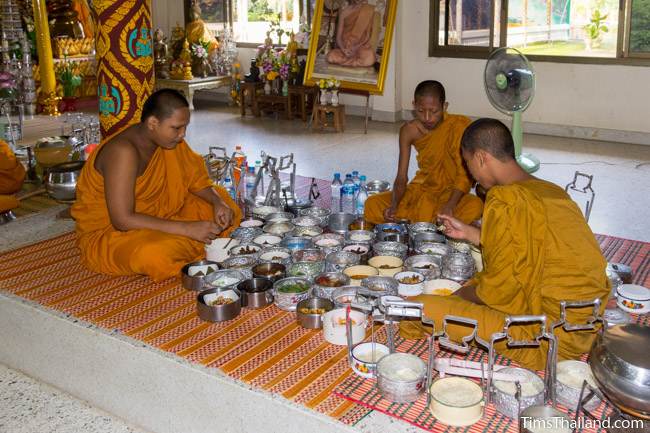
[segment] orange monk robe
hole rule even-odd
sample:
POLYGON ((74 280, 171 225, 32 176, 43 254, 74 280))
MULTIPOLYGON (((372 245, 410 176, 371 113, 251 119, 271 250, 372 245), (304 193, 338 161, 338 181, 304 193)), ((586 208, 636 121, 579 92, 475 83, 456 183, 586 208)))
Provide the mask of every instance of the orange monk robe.
MULTIPOLYGON (((486 305, 477 305, 455 296, 445 297, 422 295, 414 299, 425 303, 425 314, 435 321, 436 327, 440 326, 445 315, 464 316, 478 320, 479 335, 488 342, 491 335, 502 330, 507 315, 546 314, 548 324, 559 319, 560 310, 559 303, 563 300, 571 301, 601 299, 603 310, 610 291, 605 271, 607 263, 594 236, 577 206, 561 188, 544 180, 533 179, 511 185, 494 187, 489 190, 486 201, 481 236, 484 270, 474 278, 478 296, 486 305)), ((558 353, 560 359, 576 359, 589 350, 596 335, 592 332, 568 332, 556 331, 560 341, 558 353)), ((547 347, 509 350, 502 341, 497 346, 497 351, 529 368, 542 369, 545 364, 547 347)), ((512 334, 516 339, 531 339, 540 326, 511 326, 512 334)), ((591 313, 591 308, 567 310, 568 321, 583 323, 591 313)), ((413 338, 421 336, 421 329, 411 322, 401 329, 403 336, 413 338)), ((450 335, 457 340, 467 330, 453 325, 450 335)))
POLYGON ((21 190, 25 176, 25 170, 22 164, 16 158, 8 143, 0 139, 0 213, 13 209, 18 207, 19 203, 13 194, 21 190))
MULTIPOLYGON (((103 273, 117 275, 145 274, 157 281, 179 274, 181 267, 187 263, 205 257, 204 244, 189 238, 149 229, 118 231, 111 224, 105 197, 103 176, 94 168, 95 159, 99 152, 95 151, 84 166, 77 187, 77 200, 72 208, 72 215, 76 221, 76 229, 83 262, 89 269, 103 273)), ((191 150, 184 140, 172 150, 157 149, 149 162, 145 172, 137 178, 135 186, 135 212, 170 220, 184 221, 213 220, 213 206, 192 193, 214 185, 209 177, 202 157, 191 150)), ((235 213, 232 226, 220 235, 227 237, 241 220, 241 211, 223 188, 215 187, 217 193, 235 213)))
MULTIPOLYGON (((454 210, 454 216, 468 224, 481 217, 483 205, 479 198, 468 193, 471 185, 461 157, 460 146, 461 137, 470 120, 465 116, 445 114, 442 122, 434 129, 413 143, 417 154, 418 170, 414 178, 408 185, 405 193, 397 208, 396 215, 397 219, 407 219, 413 222, 431 222, 435 220, 440 209, 449 199, 455 188, 465 193, 454 210)), ((365 219, 375 224, 384 223, 383 211, 392 203, 392 192, 386 192, 369 197, 365 206, 365 219)))

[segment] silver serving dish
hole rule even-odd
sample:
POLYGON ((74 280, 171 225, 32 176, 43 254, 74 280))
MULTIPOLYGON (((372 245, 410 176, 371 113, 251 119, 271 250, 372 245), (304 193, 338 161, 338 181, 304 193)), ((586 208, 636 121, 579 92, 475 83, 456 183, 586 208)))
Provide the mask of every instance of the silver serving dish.
POLYGON ((319 248, 324 251, 326 255, 331 253, 342 249, 344 242, 344 237, 339 234, 335 233, 326 233, 312 238, 315 247, 319 248))
POLYGON ((330 272, 341 272, 348 267, 359 264, 360 262, 360 256, 356 253, 345 251, 337 251, 331 253, 326 256, 326 270, 330 272))
POLYGON ((351 230, 346 233, 345 238, 345 244, 369 244, 373 243, 376 237, 375 233, 373 231, 365 230, 351 230))
POLYGON ((301 237, 285 237, 281 245, 282 246, 292 251, 301 250, 312 248, 313 244, 311 238, 301 237))
POLYGON ((518 402, 515 393, 515 382, 504 382, 494 381, 492 390, 495 407, 498 412, 511 418, 517 419, 519 411, 531 406, 544 404, 544 381, 532 371, 523 368, 515 367, 505 367, 498 372, 522 377, 522 380, 527 380, 531 385, 539 388, 539 392, 533 392, 527 393, 523 387, 527 385, 522 385, 522 394, 518 402), (507 386, 508 391, 504 390, 507 386))
POLYGON ((207 266, 211 267, 216 271, 220 269, 218 263, 213 261, 207 260, 200 260, 202 261, 193 262, 186 264, 181 270, 181 282, 183 287, 188 290, 199 291, 205 290, 207 284, 204 279, 210 274, 197 275, 191 276, 188 273, 189 269, 195 266, 207 266))
POLYGON ((291 256, 291 252, 289 249, 282 247, 272 247, 264 249, 260 252, 259 259, 260 263, 278 263, 287 266, 292 262, 291 256))
POLYGON ((280 208, 271 206, 261 205, 263 206, 258 206, 253 208, 253 215, 256 219, 260 219, 265 220, 268 215, 282 211, 280 208))
POLYGON ((287 270, 287 275, 291 277, 299 277, 307 279, 311 281, 317 275, 323 272, 325 268, 324 262, 315 262, 306 261, 302 262, 295 262, 290 265, 287 270))
POLYGON ((611 327, 598 335, 592 347, 589 358, 589 364, 599 387, 603 392, 616 406, 624 411, 646 419, 650 419, 650 357, 647 350, 650 346, 650 327, 637 324, 630 323, 611 327))
POLYGON ((391 189, 391 183, 387 181, 379 180, 372 180, 366 183, 366 185, 369 196, 380 193, 390 191, 391 189))
POLYGON ((396 403, 409 403, 415 401, 425 391, 426 385, 426 372, 427 368, 425 362, 416 355, 404 353, 393 353, 380 359, 377 365, 377 385, 384 398, 396 403))
POLYGON ((319 207, 311 207, 309 208, 303 209, 299 212, 301 216, 309 216, 317 218, 320 220, 320 225, 324 227, 328 224, 329 217, 331 213, 332 213, 330 209, 319 207))
POLYGON ((304 328, 311 329, 319 329, 323 327, 322 315, 334 308, 334 305, 331 300, 325 298, 313 297, 301 301, 297 304, 296 313, 297 322, 304 328), (323 309, 324 313, 306 313, 302 310, 306 308, 309 309, 323 309))
POLYGON ((250 256, 247 255, 243 256, 234 256, 229 258, 222 262, 223 269, 229 269, 238 271, 242 273, 246 279, 253 278, 253 274, 252 269, 258 262, 257 256, 250 256))
POLYGON ((323 229, 319 226, 307 226, 299 227, 297 226, 291 234, 291 236, 298 237, 309 237, 309 238, 321 235, 323 233, 323 229))
POLYGON ((217 288, 213 288, 202 292, 198 294, 196 303, 198 316, 203 320, 210 322, 219 322, 231 320, 240 314, 241 308, 241 295, 239 291, 234 287, 217 288), (221 295, 231 291, 235 293, 236 298, 230 303, 222 305, 209 305, 206 301, 206 297, 209 297, 213 295, 221 295))
POLYGON ((313 296, 324 298, 331 299, 334 292, 337 288, 349 285, 350 283, 350 278, 346 275, 339 272, 325 272, 315 276, 312 291, 313 296), (324 283, 323 279, 329 280, 331 285, 323 284, 324 283))
POLYGON ((305 278, 295 277, 289 277, 275 282, 273 288, 274 302, 277 307, 283 310, 290 311, 295 311, 297 304, 304 299, 308 299, 311 286, 311 282, 305 278), (283 290, 284 287, 294 285, 298 285, 304 288, 304 290, 288 292, 283 290))
POLYGON ((408 251, 408 246, 402 243, 398 242, 378 242, 373 245, 373 255, 378 256, 392 256, 401 258, 403 260, 405 259, 408 251))
POLYGON ((469 279, 474 275, 475 269, 475 262, 470 254, 456 252, 446 255, 442 260, 442 271, 441 276, 444 278, 456 281, 465 281, 469 279))
POLYGON ((206 276, 204 280, 206 284, 210 288, 236 287, 237 283, 238 284, 247 278, 242 273, 237 270, 231 269, 223 269, 214 272, 206 276))
POLYGON ((262 246, 252 243, 243 243, 233 247, 229 249, 228 253, 230 257, 251 256, 257 258, 262 250, 262 246))
POLYGON ((237 287, 241 296, 241 305, 250 309, 262 308, 273 303, 273 282, 266 278, 253 278, 242 281, 237 287))
POLYGON ((321 219, 311 216, 302 216, 294 218, 291 222, 297 227, 300 227, 319 226, 321 222, 321 219))
POLYGON ((252 243, 255 238, 263 234, 262 228, 257 227, 238 227, 231 233, 230 237, 238 240, 243 244, 248 243, 252 243))
POLYGON ((45 176, 45 188, 48 194, 54 199, 61 202, 73 202, 76 198, 76 185, 84 165, 85 161, 72 161, 59 164, 47 169, 45 176))
POLYGON ((263 263, 259 263, 253 266, 251 270, 254 278, 265 278, 270 280, 273 282, 282 279, 286 277, 286 269, 285 265, 278 263, 272 263, 267 262, 263 263))
POLYGON ((395 279, 391 277, 377 275, 379 276, 372 276, 365 278, 361 281, 361 285, 371 291, 378 296, 382 296, 391 295, 396 296, 398 293, 399 282, 395 279))
POLYGON ((364 296, 357 293, 363 288, 360 286, 349 285, 336 288, 332 293, 331 298, 336 308, 344 308, 352 303, 356 303, 360 304, 367 303, 367 298, 364 296))
POLYGON ((428 254, 437 255, 443 257, 453 252, 453 249, 449 245, 441 243, 426 242, 416 245, 415 249, 418 254, 428 254))
POLYGON ((355 214, 347 213, 332 213, 328 219, 328 226, 329 230, 335 233, 344 234, 348 231, 348 227, 356 218, 355 214))
POLYGON ((440 279, 442 263, 442 258, 439 256, 427 254, 421 254, 408 257, 404 262, 406 270, 420 273, 425 276, 426 280, 440 279))
POLYGON ((298 262, 322 262, 326 259, 326 254, 322 250, 315 248, 309 248, 293 251, 292 256, 293 261, 298 262))
POLYGON ((294 230, 295 226, 291 222, 285 221, 279 222, 272 222, 268 223, 263 226, 263 232, 278 236, 284 236, 288 234, 294 230))
POLYGON ((294 217, 293 213, 287 212, 273 212, 275 213, 268 214, 265 219, 266 223, 271 223, 290 222, 294 217))
POLYGON ((367 264, 372 248, 370 244, 349 244, 343 247, 342 252, 351 252, 359 256, 359 260, 358 264, 367 264))

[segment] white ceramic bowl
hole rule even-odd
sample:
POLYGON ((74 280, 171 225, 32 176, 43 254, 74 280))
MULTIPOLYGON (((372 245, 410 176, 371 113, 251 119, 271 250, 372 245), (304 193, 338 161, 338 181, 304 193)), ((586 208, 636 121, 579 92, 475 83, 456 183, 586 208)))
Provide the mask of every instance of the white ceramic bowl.
POLYGON ((206 258, 211 261, 222 262, 228 258, 229 256, 228 252, 230 248, 238 245, 239 241, 235 239, 225 238, 218 238, 213 240, 210 244, 205 245, 206 258), (228 244, 228 249, 224 247, 228 244))
POLYGON ((398 291, 399 296, 416 296, 422 294, 424 290, 425 277, 421 274, 417 272, 409 271, 405 271, 397 273, 393 276, 399 282, 398 291), (401 281, 407 278, 415 278, 419 281, 412 283, 406 283, 401 281))
POLYGON ((461 286, 461 284, 455 281, 447 279, 437 279, 433 280, 427 281, 424 284, 424 294, 442 296, 448 296, 452 294, 458 290, 461 286))
POLYGON ((430 409, 432 414, 436 419, 449 426, 462 427, 471 425, 479 421, 483 415, 484 403, 483 392, 480 386, 474 382, 468 379, 460 377, 447 377, 436 380, 430 387, 431 397, 430 409))
POLYGON ((617 290, 617 306, 622 310, 630 313, 643 314, 650 312, 650 289, 640 285, 632 284, 621 284, 617 290))
POLYGON ((344 269, 343 273, 349 276, 351 280, 350 283, 352 285, 360 285, 361 281, 365 278, 372 276, 378 275, 377 269, 371 266, 363 265, 356 265, 344 269))
POLYGON ((264 221, 255 219, 248 219, 250 220, 245 220, 241 221, 240 226, 241 227, 249 228, 250 227, 260 227, 260 228, 264 225, 264 221))
POLYGON ((388 347, 380 343, 364 342, 355 346, 352 351, 352 370, 358 375, 365 378, 375 378, 377 362, 384 356, 388 355, 390 351, 388 347))
POLYGON ((282 242, 282 237, 274 235, 268 234, 263 234, 253 239, 254 243, 263 247, 264 248, 270 247, 278 245, 282 242))
MULTIPOLYGON (((341 308, 327 312, 323 317, 323 333, 325 340, 332 344, 344 346, 347 345, 346 328, 345 319, 346 321, 346 309, 341 308)), ((350 310, 350 317, 353 321, 352 326, 352 344, 357 344, 364 340, 367 323, 367 318, 362 312, 355 310, 350 310)))
POLYGON ((399 272, 403 271, 403 261, 399 257, 391 256, 374 256, 368 260, 368 264, 373 267, 376 268, 379 274, 380 275, 392 277, 399 272))

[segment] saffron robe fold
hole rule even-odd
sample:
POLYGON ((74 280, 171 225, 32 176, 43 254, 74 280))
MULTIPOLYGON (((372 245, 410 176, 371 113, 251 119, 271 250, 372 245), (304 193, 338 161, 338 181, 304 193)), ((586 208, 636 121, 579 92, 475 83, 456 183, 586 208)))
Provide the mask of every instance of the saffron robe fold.
MULTIPOLYGON (((72 208, 72 215, 76 221, 76 230, 83 264, 93 271, 116 275, 145 274, 157 281, 176 275, 186 263, 200 259, 205 255, 204 244, 186 237, 148 229, 118 231, 112 226, 105 197, 103 176, 95 169, 94 164, 99 148, 91 156, 83 168, 77 187, 77 200, 72 208)), ((184 221, 212 221, 214 217, 212 204, 193 194, 208 187, 213 187, 226 204, 234 211, 233 224, 219 236, 227 237, 241 221, 241 211, 223 188, 214 186, 209 177, 202 157, 191 150, 184 140, 173 149, 156 149, 143 174, 136 179, 135 190, 135 212, 169 220, 184 221)))
MULTIPOLYGON (((511 185, 492 187, 487 194, 481 235, 484 269, 474 279, 477 295, 485 305, 477 305, 455 296, 445 297, 422 295, 415 299, 425 303, 425 314, 435 321, 436 327, 440 327, 445 314, 469 317, 478 320, 479 335, 487 341, 493 333, 502 331, 505 317, 511 315, 546 315, 548 325, 558 320, 560 315, 560 300, 572 301, 601 299, 603 310, 611 288, 605 273, 607 263, 595 238, 578 207, 560 187, 542 180, 533 179, 511 185)), ((556 330, 559 341, 559 359, 576 359, 589 350, 595 337, 594 332, 570 332, 556 330)), ((503 341, 497 345, 497 351, 529 368, 542 369, 545 365, 547 345, 543 344, 539 348, 508 349, 503 341)), ((532 339, 540 325, 512 326, 512 335, 517 339, 532 339)), ((570 322, 583 323, 591 314, 591 308, 567 310, 567 318, 570 322)), ((402 335, 412 338, 421 336, 422 329, 412 322, 401 327, 402 335)), ((452 338, 459 339, 468 329, 453 325, 449 330, 452 338)))
POLYGON ((19 206, 19 202, 13 194, 19 191, 23 184, 26 172, 22 164, 17 159, 6 141, 0 139, 0 213, 13 209, 19 206))
MULTIPOLYGON (((464 131, 471 121, 465 116, 445 114, 442 122, 434 129, 413 143, 417 154, 418 170, 413 180, 409 183, 396 211, 396 218, 407 219, 413 222, 431 222, 435 220, 440 209, 449 199, 455 188, 464 193, 454 211, 454 216, 467 224, 481 217, 483 204, 479 198, 469 193, 471 185, 461 157, 460 142, 464 131)), ((392 191, 369 196, 365 206, 365 219, 375 224, 384 223, 383 211, 392 205, 392 191)))

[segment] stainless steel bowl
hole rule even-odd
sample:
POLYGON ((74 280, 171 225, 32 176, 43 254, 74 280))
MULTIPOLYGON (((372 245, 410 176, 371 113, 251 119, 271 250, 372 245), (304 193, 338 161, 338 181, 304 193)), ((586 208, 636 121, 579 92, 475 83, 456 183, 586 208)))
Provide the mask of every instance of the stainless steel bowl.
POLYGON ((415 401, 425 391, 426 373, 426 365, 424 361, 416 355, 404 353, 393 353, 380 359, 377 364, 377 385, 384 398, 396 403, 409 403, 415 401))
POLYGON ((228 287, 224 288, 214 288, 201 292, 197 297, 197 311, 198 315, 202 320, 210 322, 219 322, 231 320, 240 314, 241 306, 240 292, 234 287, 228 287), (230 291, 236 292, 236 300, 230 303, 222 305, 210 305, 206 302, 206 298, 215 295, 219 296, 230 291))
POLYGON ((326 270, 330 272, 341 272, 345 269, 350 266, 356 265, 360 263, 360 256, 354 252, 342 251, 338 251, 330 253, 326 257, 326 270))
POLYGON ((374 231, 376 235, 376 240, 380 242, 389 240, 389 239, 396 239, 390 241, 403 242, 408 238, 408 232, 405 225, 396 223, 382 223, 384 224, 379 224, 374 227, 374 231))
POLYGON ((265 249, 260 252, 259 261, 262 263, 276 263, 283 264, 286 268, 292 261, 291 252, 288 248, 280 247, 271 247, 265 249))
POLYGON ((55 200, 63 202, 73 202, 76 198, 76 186, 85 162, 86 161, 71 161, 58 164, 48 169, 45 176, 45 188, 48 194, 55 200))
POLYGON ((416 241, 416 245, 415 249, 418 254, 430 254, 437 255, 443 257, 449 254, 453 251, 453 248, 446 244, 440 243, 429 242, 425 242, 418 244, 416 241))
POLYGON ((290 235, 296 237, 309 237, 309 238, 323 234, 323 229, 319 226, 304 226, 302 227, 296 227, 290 235))
POLYGON ((474 275, 475 269, 475 262, 470 254, 456 252, 446 255, 442 260, 442 272, 441 274, 443 278, 450 279, 456 281, 465 281, 469 279, 474 275))
POLYGON ((402 243, 398 242, 378 242, 373 245, 373 255, 378 256, 392 256, 401 258, 403 260, 405 259, 408 251, 408 246, 402 243))
POLYGON ((206 276, 204 280, 209 288, 213 288, 234 287, 246 278, 242 273, 236 270, 230 269, 221 269, 223 270, 216 271, 206 276))
POLYGON ((270 280, 274 282, 281 279, 286 277, 286 269, 285 265, 277 263, 271 263, 267 262, 265 263, 259 263, 252 267, 252 273, 253 277, 258 278, 265 278, 270 280))
POLYGON ((252 268, 258 263, 257 257, 253 256, 235 256, 227 259, 222 262, 223 269, 229 269, 236 270, 240 272, 247 278, 253 278, 252 268))
POLYGON ((318 218, 313 216, 305 215, 306 216, 302 216, 294 218, 291 222, 297 227, 301 227, 320 226, 320 225, 322 221, 318 218))
POLYGON ((417 272, 425 276, 427 280, 439 279, 441 274, 442 258, 439 256, 427 254, 421 254, 408 257, 404 263, 406 270, 417 272))
POLYGON ((360 258, 358 264, 367 264, 369 258, 372 250, 371 244, 349 244, 344 246, 341 252, 351 252, 355 254, 360 258))
POLYGON ((348 227, 356 218, 356 216, 350 213, 333 213, 329 216, 328 223, 328 227, 330 231, 337 233, 344 234, 348 231, 348 227))
POLYGON ((213 267, 214 271, 219 270, 219 266, 217 262, 212 261, 208 260, 200 260, 202 261, 193 262, 186 264, 181 270, 181 282, 183 287, 188 290, 199 291, 204 290, 209 287, 205 281, 205 279, 208 274, 197 276, 191 276, 187 273, 191 267, 198 266, 208 266, 213 267))
POLYGON ((293 251, 292 258, 294 262, 322 262, 326 259, 326 254, 322 250, 315 248, 308 248, 304 249, 293 251))
POLYGON ((229 249, 228 253, 230 257, 242 257, 249 256, 257 258, 262 250, 262 246, 252 243, 242 243, 229 249))
POLYGON ((295 226, 291 222, 287 221, 283 221, 279 222, 269 222, 263 226, 263 232, 278 236, 283 236, 287 235, 294 230, 295 226))
POLYGON ((391 191, 391 183, 387 181, 379 180, 372 180, 368 182, 367 181, 366 185, 368 192, 368 196, 384 192, 391 191))
POLYGON ((439 243, 444 244, 447 242, 446 237, 442 234, 434 232, 420 232, 412 235, 410 239, 412 248, 416 248, 420 245, 426 243, 439 243))
POLYGON ((289 212, 276 212, 269 214, 265 217, 265 221, 268 223, 289 222, 290 221, 294 218, 294 214, 289 212))
POLYGON ((377 275, 379 276, 371 276, 366 278, 361 281, 361 286, 365 287, 377 295, 377 296, 396 295, 398 294, 399 282, 392 277, 377 275))
POLYGON ((350 284, 350 277, 340 272, 325 272, 314 277, 314 283, 312 287, 312 292, 313 296, 323 298, 331 299, 333 294, 336 289, 350 284))
POLYGON ((323 327, 322 315, 327 312, 332 310, 335 307, 331 300, 317 297, 305 299, 297 303, 296 312, 297 321, 303 328, 312 329, 319 329, 323 327), (323 313, 314 313, 304 312, 304 309, 324 309, 323 313))
POLYGON ((344 242, 344 237, 337 233, 325 233, 320 235, 313 238, 312 239, 314 246, 321 249, 327 255, 333 252, 341 250, 343 246, 344 242))
POLYGON ((538 387, 540 392, 525 392, 522 384, 522 396, 518 402, 515 396, 515 382, 503 382, 493 381, 493 401, 498 412, 512 418, 517 418, 519 411, 531 406, 544 404, 544 381, 532 371, 523 368, 515 367, 507 367, 500 370, 500 372, 521 377, 532 385, 538 387), (507 391, 503 390, 507 387, 507 391))
POLYGON ((242 281, 237 287, 241 294, 241 303, 243 307, 252 308, 250 309, 262 308, 273 303, 273 291, 272 293, 273 283, 268 278, 253 278, 242 281))
POLYGON ((374 231, 364 230, 351 230, 345 234, 345 244, 370 244, 374 242, 376 236, 374 231))
POLYGON ((320 220, 320 225, 324 227, 328 224, 328 220, 331 213, 332 213, 330 209, 319 207, 312 207, 300 210, 300 216, 309 216, 317 218, 320 220))

